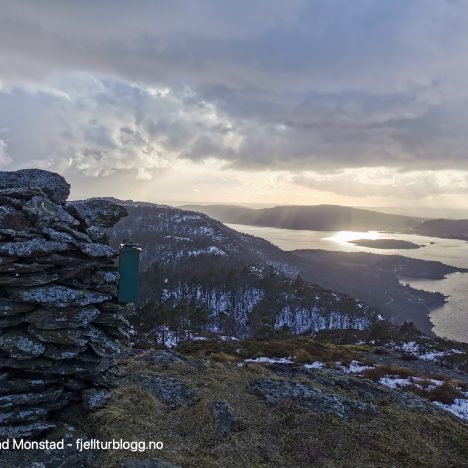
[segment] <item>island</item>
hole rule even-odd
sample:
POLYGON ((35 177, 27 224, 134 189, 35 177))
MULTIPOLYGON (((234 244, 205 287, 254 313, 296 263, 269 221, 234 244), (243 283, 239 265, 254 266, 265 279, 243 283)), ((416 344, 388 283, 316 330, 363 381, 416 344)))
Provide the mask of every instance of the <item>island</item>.
POLYGON ((422 246, 409 241, 392 239, 360 239, 358 240, 348 241, 353 244, 364 247, 380 249, 418 249, 424 246, 422 246))

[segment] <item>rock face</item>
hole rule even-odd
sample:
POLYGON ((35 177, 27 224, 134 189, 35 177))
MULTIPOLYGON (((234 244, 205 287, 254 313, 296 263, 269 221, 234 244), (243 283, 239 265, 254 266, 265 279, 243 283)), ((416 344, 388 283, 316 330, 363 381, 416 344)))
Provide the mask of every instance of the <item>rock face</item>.
POLYGON ((42 190, 46 196, 55 203, 62 204, 66 202, 70 192, 70 186, 63 177, 58 174, 43 170, 35 169, 27 169, 14 172, 0 172, 0 190, 9 189, 15 190, 5 191, 6 196, 17 198, 23 198, 28 197, 28 189, 30 193, 35 188, 42 190))
POLYGON ((125 209, 109 201, 101 200, 65 205, 71 187, 62 176, 46 171, 29 169, 13 172, 0 172, 0 439, 10 437, 35 437, 55 427, 54 412, 62 409, 71 401, 81 401, 87 408, 94 409, 104 404, 116 375, 115 368, 116 358, 122 350, 121 339, 128 337, 128 322, 122 314, 126 309, 117 303, 118 272, 113 259, 118 255, 107 243, 104 228, 111 226, 127 213, 125 209))

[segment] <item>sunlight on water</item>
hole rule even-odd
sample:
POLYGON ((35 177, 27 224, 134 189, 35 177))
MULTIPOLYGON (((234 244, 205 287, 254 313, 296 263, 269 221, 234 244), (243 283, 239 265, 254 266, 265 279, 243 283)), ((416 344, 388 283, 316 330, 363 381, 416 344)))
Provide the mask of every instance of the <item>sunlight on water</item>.
MULTIPOLYGON (((327 231, 295 230, 233 224, 227 225, 237 231, 263 238, 285 250, 306 249, 320 249, 332 251, 353 252, 367 252, 386 255, 402 255, 407 257, 429 261, 439 261, 449 265, 468 269, 468 242, 459 240, 438 238, 411 234, 393 233, 373 231, 364 232, 348 231, 327 231), (350 242, 361 239, 369 239, 374 240, 383 238, 411 241, 422 248, 409 250, 403 249, 379 249, 356 245, 350 242)), ((468 273, 455 273, 442 280, 406 281, 414 288, 440 292, 448 297, 448 302, 442 307, 432 312, 430 316, 436 334, 453 339, 468 342, 468 309, 466 295, 468 288, 468 273)))
POLYGON ((322 238, 325 240, 336 242, 341 244, 345 244, 349 242, 363 239, 372 240, 376 240, 382 238, 381 234, 377 231, 360 232, 352 231, 338 231, 335 235, 328 237, 322 238))

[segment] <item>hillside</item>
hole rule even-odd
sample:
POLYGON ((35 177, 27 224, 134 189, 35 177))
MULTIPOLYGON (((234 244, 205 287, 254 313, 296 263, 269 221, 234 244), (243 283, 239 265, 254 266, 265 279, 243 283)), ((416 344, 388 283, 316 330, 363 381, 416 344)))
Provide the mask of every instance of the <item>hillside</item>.
POLYGON ((188 205, 181 208, 203 213, 209 216, 226 223, 264 226, 289 229, 306 229, 322 231, 340 231, 344 230, 359 231, 377 230, 382 231, 409 231, 421 223, 424 219, 414 217, 381 213, 373 211, 343 206, 333 205, 299 206, 279 206, 272 208, 254 209, 228 205, 188 205))
MULTIPOLYGON (((374 309, 356 299, 296 280, 299 273, 296 256, 283 251, 264 240, 239 233, 202 214, 180 210, 161 205, 121 202, 130 214, 110 231, 111 245, 115 245, 124 238, 129 238, 143 245, 140 306, 152 300, 156 304, 162 303, 182 313, 196 307, 206 309, 208 317, 203 320, 205 331, 244 337, 254 334, 264 334, 285 327, 298 333, 339 328, 364 328, 370 326, 377 318, 378 314, 374 309)), ((186 322, 183 327, 177 327, 177 336, 190 335, 192 329, 191 320, 182 318, 180 322, 186 322)), ((158 313, 156 306, 150 316, 158 313)))
POLYGON ((395 324, 401 324, 408 320, 413 322, 421 330, 427 333, 433 328, 428 316, 429 311, 442 305, 446 298, 441 294, 416 290, 401 282, 399 278, 434 279, 442 279, 448 274, 463 270, 443 264, 439 262, 418 260, 398 255, 383 255, 360 252, 340 252, 320 250, 298 250, 293 252, 303 260, 301 274, 305 280, 318 283, 325 287, 356 297, 378 308, 382 315, 395 324))
POLYGON ((445 219, 435 219, 433 220, 428 220, 420 224, 414 229, 416 233, 423 235, 431 236, 454 239, 468 240, 468 220, 466 219, 455 220, 445 219))
MULTIPOLYGON (((438 278, 457 270, 437 262, 427 262, 399 257, 398 263, 393 261, 395 257, 366 254, 359 256, 319 251, 308 254, 304 252, 285 252, 265 240, 237 232, 203 214, 177 209, 162 205, 127 201, 122 203, 130 215, 122 220, 109 232, 114 247, 123 239, 131 238, 143 245, 141 283, 142 303, 152 299, 178 305, 194 301, 210 310, 213 328, 222 314, 229 313, 230 317, 242 317, 239 333, 244 333, 251 312, 256 310, 263 319, 265 309, 271 311, 269 322, 280 326, 279 316, 285 317, 283 304, 285 296, 296 305, 294 315, 299 323, 303 319, 300 310, 304 298, 290 296, 295 285, 287 284, 299 275, 309 284, 307 307, 309 318, 304 318, 306 326, 293 325, 303 331, 317 323, 316 311, 324 310, 320 304, 327 294, 314 284, 336 292, 356 298, 380 310, 384 316, 399 324, 409 319, 415 321, 422 330, 429 331, 431 327, 428 317, 429 310, 444 303, 443 295, 415 290, 399 283, 398 277, 438 278), (314 287, 321 293, 313 295, 314 287), (274 280, 267 279, 273 274, 274 280)), ((344 299, 340 304, 348 304, 350 300, 344 299)))

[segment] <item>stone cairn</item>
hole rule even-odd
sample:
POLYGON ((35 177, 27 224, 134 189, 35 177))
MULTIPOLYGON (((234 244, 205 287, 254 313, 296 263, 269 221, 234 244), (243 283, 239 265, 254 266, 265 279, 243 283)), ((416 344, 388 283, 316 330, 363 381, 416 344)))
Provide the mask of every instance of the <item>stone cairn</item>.
POLYGON ((35 437, 55 427, 54 413, 62 409, 71 402, 80 402, 91 410, 103 404, 116 377, 116 358, 122 350, 121 341, 127 339, 128 322, 124 317, 125 307, 117 303, 118 270, 115 264, 116 252, 109 246, 105 230, 127 214, 124 208, 103 199, 66 203, 70 187, 62 176, 46 171, 30 169, 13 172, 0 172, 0 440, 8 438, 35 437))

